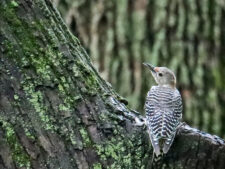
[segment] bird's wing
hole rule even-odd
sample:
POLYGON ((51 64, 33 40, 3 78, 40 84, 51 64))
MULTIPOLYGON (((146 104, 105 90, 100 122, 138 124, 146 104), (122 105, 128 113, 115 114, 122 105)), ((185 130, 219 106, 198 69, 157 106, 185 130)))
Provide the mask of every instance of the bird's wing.
POLYGON ((163 153, 167 153, 173 141, 174 137, 176 133, 176 129, 180 122, 182 115, 182 101, 180 95, 178 91, 172 92, 168 90, 163 91, 159 90, 160 89, 156 87, 152 87, 150 91, 148 92, 145 105, 147 124, 152 145, 157 156, 160 154, 160 146, 159 139, 164 138, 165 142, 163 146, 163 153))
POLYGON ((179 91, 176 91, 172 100, 173 105, 172 106, 172 112, 167 114, 166 119, 166 125, 168 136, 165 141, 164 143, 163 150, 164 153, 167 153, 171 146, 173 142, 174 138, 176 134, 177 128, 181 121, 182 117, 182 99, 180 94, 179 91))
POLYGON ((157 91, 155 87, 153 86, 147 94, 145 105, 146 119, 148 130, 150 138, 154 151, 157 157, 160 153, 160 150, 159 141, 157 137, 158 134, 160 129, 160 116, 157 116, 157 96, 157 91))

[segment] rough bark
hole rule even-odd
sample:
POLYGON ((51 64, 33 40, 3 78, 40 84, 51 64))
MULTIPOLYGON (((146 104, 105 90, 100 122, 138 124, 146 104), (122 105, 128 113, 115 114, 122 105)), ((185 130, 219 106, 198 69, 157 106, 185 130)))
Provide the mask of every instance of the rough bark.
MULTIPOLYGON (((69 32, 58 13, 49 0, 19 0, 15 1, 1 0, 0 5, 0 127, 0 168, 6 169, 23 168, 46 169, 44 168, 81 169, 92 168, 96 169, 105 168, 148 168, 152 157, 152 149, 144 126, 138 127, 134 125, 134 117, 139 115, 124 105, 128 102, 114 92, 109 84, 101 78, 93 67, 88 56, 80 44, 78 39, 69 32)), ((202 133, 186 126, 181 128, 170 151, 163 161, 168 168, 211 168, 224 168, 225 148, 224 141, 217 137, 202 133)))
POLYGON ((112 83, 114 88, 121 94, 127 98, 132 108, 143 112, 143 105, 146 94, 153 82, 150 73, 142 66, 142 62, 149 62, 155 65, 164 66, 171 68, 177 76, 178 87, 184 99, 184 118, 188 123, 205 131, 216 134, 225 138, 225 84, 224 77, 225 71, 224 67, 225 61, 225 24, 225 5, 223 1, 215 0, 162 0, 124 0, 120 1, 110 0, 95 0, 97 1, 83 0, 70 1, 64 0, 56 0, 59 8, 71 30, 81 41, 91 56, 102 77, 112 83))
POLYGON ((178 133, 172 146, 170 151, 166 156, 164 160, 165 164, 169 164, 167 168, 183 168, 187 169, 191 168, 200 169, 212 169, 221 168, 221 169, 225 167, 225 141, 217 136, 215 135, 211 135, 207 133, 200 131, 185 124, 179 128, 178 133))

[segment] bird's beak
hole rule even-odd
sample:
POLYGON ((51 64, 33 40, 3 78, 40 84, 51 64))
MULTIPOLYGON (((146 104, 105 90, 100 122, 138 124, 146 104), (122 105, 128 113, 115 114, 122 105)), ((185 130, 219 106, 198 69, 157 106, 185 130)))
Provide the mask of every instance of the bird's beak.
POLYGON ((144 65, 150 69, 153 73, 156 73, 155 68, 156 67, 148 63, 143 63, 143 65, 144 65))

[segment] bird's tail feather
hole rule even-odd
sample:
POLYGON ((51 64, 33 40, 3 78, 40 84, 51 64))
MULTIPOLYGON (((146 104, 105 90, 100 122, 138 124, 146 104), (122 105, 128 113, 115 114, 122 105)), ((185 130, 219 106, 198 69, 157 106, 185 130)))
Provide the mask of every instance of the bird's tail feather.
POLYGON ((161 169, 162 167, 162 165, 163 153, 160 153, 157 157, 153 151, 153 153, 151 165, 151 169, 161 169))
POLYGON ((163 145, 163 153, 166 154, 169 150, 172 144, 176 134, 176 131, 171 137, 166 139, 163 145))

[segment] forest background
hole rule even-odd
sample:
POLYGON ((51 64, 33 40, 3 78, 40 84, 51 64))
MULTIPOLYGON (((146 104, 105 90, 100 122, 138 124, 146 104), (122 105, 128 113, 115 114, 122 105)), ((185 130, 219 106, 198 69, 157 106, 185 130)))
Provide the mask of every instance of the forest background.
POLYGON ((163 1, 155 0, 122 0, 118 1, 112 0, 53 0, 54 4, 58 8, 71 31, 80 39, 82 44, 90 56, 95 67, 103 78, 109 82, 116 91, 128 100, 129 107, 137 110, 145 114, 143 108, 147 91, 154 83, 149 71, 144 68, 142 62, 149 62, 154 65, 170 67, 176 74, 177 78, 178 88, 181 92, 184 104, 183 120, 190 125, 206 132, 218 135, 225 138, 225 41, 225 2, 218 0, 180 0, 167 0, 163 1))

